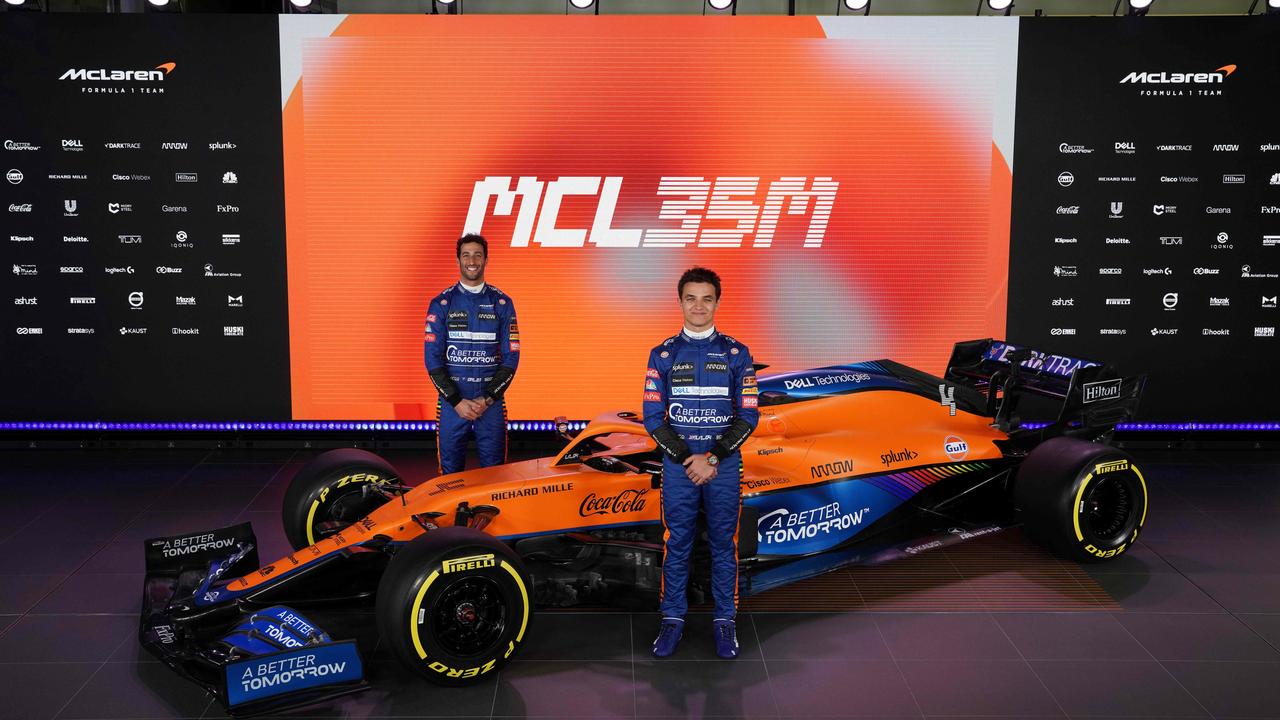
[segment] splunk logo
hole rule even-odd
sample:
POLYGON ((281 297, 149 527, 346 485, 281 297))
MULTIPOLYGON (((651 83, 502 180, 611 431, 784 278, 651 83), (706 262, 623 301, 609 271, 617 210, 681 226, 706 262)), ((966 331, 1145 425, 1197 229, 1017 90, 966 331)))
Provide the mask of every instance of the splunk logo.
POLYGON ((562 176, 547 182, 531 176, 513 176, 489 176, 475 183, 464 228, 465 233, 480 233, 487 215, 511 215, 519 198, 519 208, 511 239, 511 247, 584 247, 589 243, 601 247, 635 247, 682 248, 692 246, 730 248, 770 248, 782 215, 809 215, 809 221, 802 245, 806 248, 821 248, 840 184, 831 177, 782 177, 774 180, 740 176, 707 178, 699 176, 662 176, 654 193, 664 199, 656 219, 662 227, 616 228, 612 226, 624 177, 614 176, 562 176), (595 197, 596 208, 591 228, 556 227, 563 201, 574 198, 595 197), (733 227, 702 227, 703 218, 735 221, 733 227))
POLYGON ((1195 72, 1191 73, 1158 71, 1131 72, 1118 82, 1121 84, 1215 84, 1224 82, 1226 77, 1232 74, 1238 68, 1234 63, 1223 66, 1212 72, 1195 72))
POLYGON ((150 70, 133 70, 74 68, 67 69, 58 80, 92 81, 123 81, 146 82, 160 82, 165 80, 166 76, 175 69, 176 64, 171 62, 161 64, 150 70))

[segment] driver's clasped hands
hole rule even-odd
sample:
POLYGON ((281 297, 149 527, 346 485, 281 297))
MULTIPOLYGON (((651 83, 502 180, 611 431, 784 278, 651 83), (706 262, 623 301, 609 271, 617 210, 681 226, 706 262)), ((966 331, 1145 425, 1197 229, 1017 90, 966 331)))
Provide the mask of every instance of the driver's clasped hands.
POLYGON ((713 479, 717 473, 717 468, 709 463, 706 456, 702 454, 694 454, 685 459, 683 463, 689 478, 695 485, 701 485, 706 483, 713 479))
POLYGON ((481 397, 475 399, 462 399, 454 406, 455 410, 459 416, 466 420, 471 421, 477 420, 490 407, 481 397))

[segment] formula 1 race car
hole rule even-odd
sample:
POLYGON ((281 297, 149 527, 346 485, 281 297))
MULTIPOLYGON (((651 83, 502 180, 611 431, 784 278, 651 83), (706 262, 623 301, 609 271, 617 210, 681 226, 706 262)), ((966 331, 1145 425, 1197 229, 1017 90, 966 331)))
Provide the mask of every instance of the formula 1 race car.
MULTIPOLYGON (((147 573, 139 639, 159 659, 213 693, 234 715, 253 714, 304 704, 366 687, 356 632, 348 626, 369 614, 350 611, 355 603, 373 604, 377 635, 401 663, 428 679, 448 686, 470 683, 504 666, 528 639, 533 607, 615 603, 656 609, 663 553, 661 518, 662 458, 634 412, 602 414, 577 434, 554 456, 436 477, 411 487, 389 463, 371 452, 344 448, 320 454, 294 477, 283 502, 284 531, 296 551, 259 568, 252 530, 246 525, 146 541, 147 573)), ((1134 416, 1146 376, 1123 377, 1110 364, 1054 355, 988 339, 958 343, 942 378, 885 359, 759 377, 759 427, 743 447, 742 510, 738 535, 742 597, 852 564, 889 561, 1021 524, 1029 535, 1071 560, 1095 561, 1119 556, 1134 544, 1145 521, 1148 491, 1140 469, 1127 454, 1108 445, 1116 424, 1134 416), (1038 426, 1019 422, 1019 404, 1023 401, 1053 403, 1057 418, 1038 426)), ((694 578, 707 576, 708 554, 695 552, 694 578)))

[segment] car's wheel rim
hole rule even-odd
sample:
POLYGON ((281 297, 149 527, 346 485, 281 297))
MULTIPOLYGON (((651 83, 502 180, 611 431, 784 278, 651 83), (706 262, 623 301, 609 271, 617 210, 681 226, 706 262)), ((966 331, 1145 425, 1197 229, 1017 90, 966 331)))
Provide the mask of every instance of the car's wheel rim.
POLYGON ((496 646, 506 627, 507 616, 506 607, 500 587, 494 580, 479 575, 457 580, 446 588, 432 605, 429 612, 431 635, 446 652, 459 657, 480 655, 496 646))
POLYGON ((385 502, 385 498, 375 493, 366 494, 356 490, 337 497, 328 503, 312 526, 313 536, 316 541, 332 536, 368 514, 385 502))
POLYGON ((1084 523, 1089 535, 1097 541, 1110 545, 1123 542, 1130 529, 1129 525, 1134 511, 1134 494, 1130 485, 1118 477, 1104 477, 1092 484, 1082 500, 1082 507, 1084 523))

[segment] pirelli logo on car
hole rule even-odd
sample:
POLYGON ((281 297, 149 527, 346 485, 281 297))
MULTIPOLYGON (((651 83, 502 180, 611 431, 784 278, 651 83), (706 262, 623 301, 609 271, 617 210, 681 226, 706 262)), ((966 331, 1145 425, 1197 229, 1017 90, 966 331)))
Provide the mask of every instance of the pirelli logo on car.
POLYGON ((454 572, 481 569, 496 566, 495 556, 492 554, 484 554, 459 558, 447 559, 442 562, 441 574, 448 574, 454 572))
POLYGON ((1102 474, 1129 469, 1129 460, 1119 460, 1105 463, 1101 463, 1095 466, 1095 474, 1102 474))

